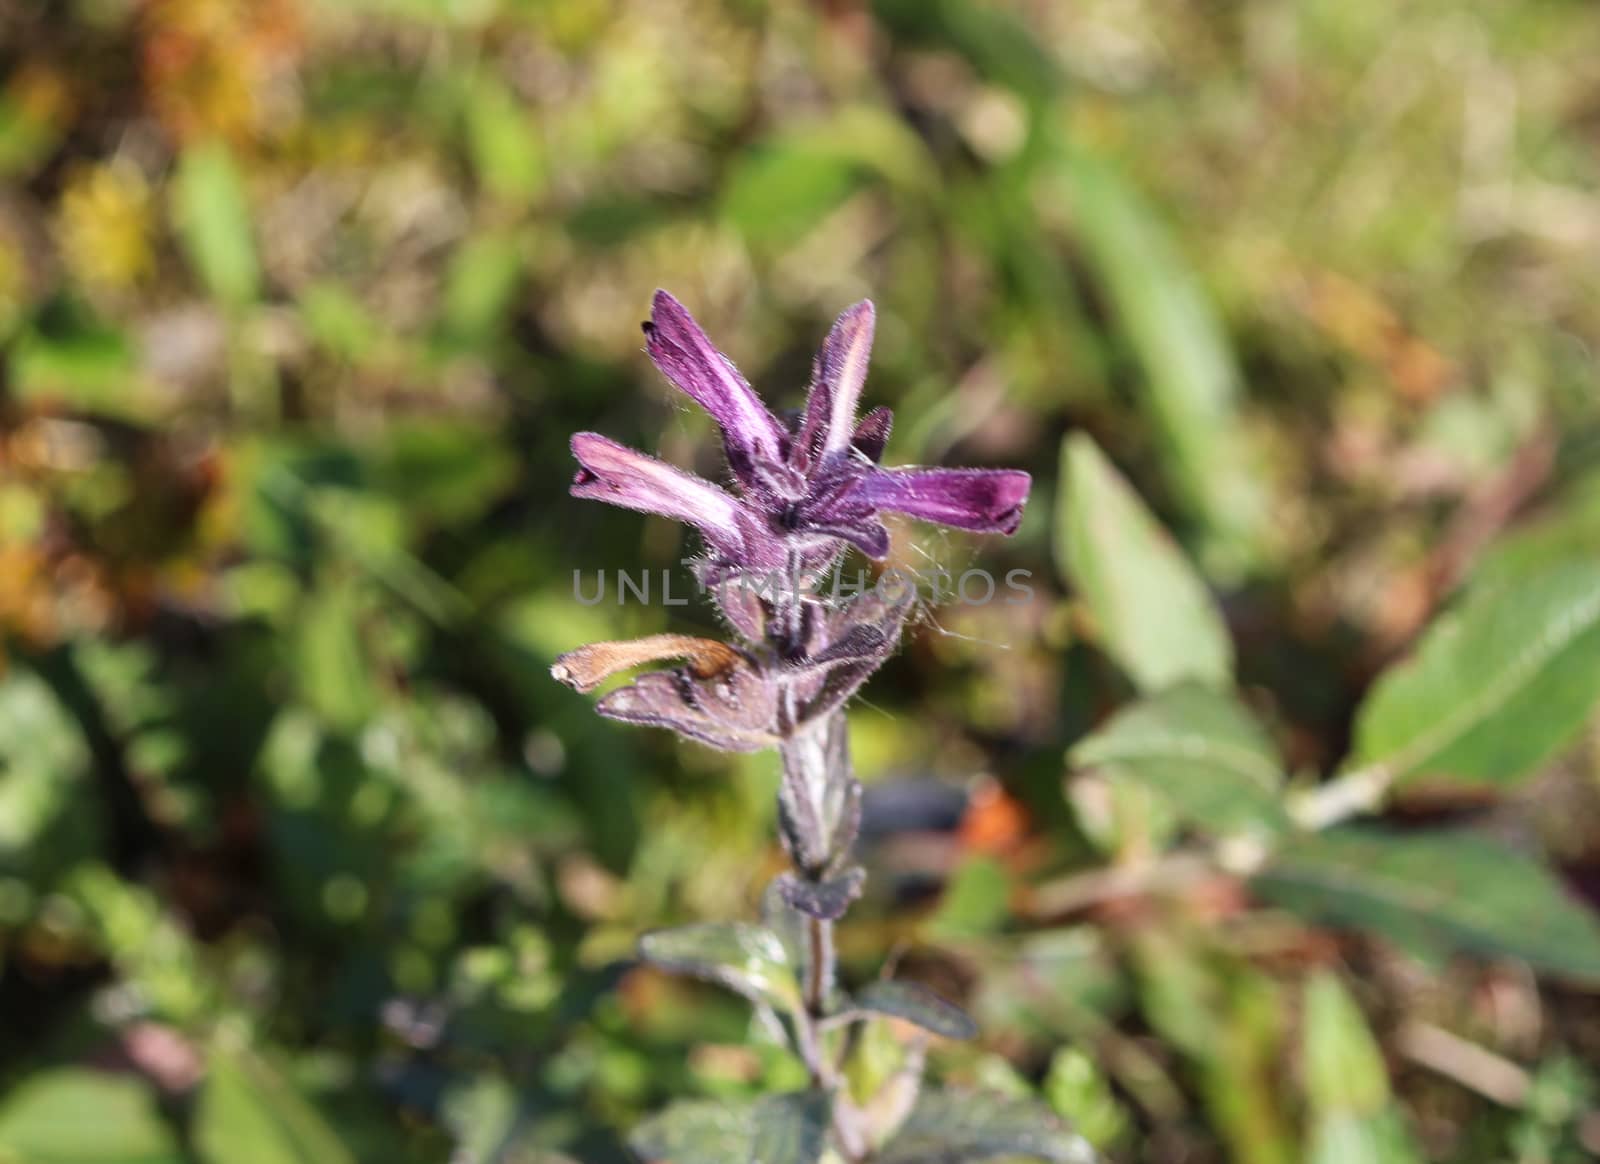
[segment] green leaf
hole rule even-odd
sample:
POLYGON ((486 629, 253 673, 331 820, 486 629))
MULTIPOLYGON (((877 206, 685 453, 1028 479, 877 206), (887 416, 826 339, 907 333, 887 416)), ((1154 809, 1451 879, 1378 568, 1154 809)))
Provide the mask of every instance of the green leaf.
POLYGON ((91 764, 90 752, 79 725, 43 679, 18 667, 0 681, 0 870, 13 871, 16 862, 41 862, 51 856, 39 843, 53 824, 67 814, 82 822, 84 785, 91 764))
POLYGON ((1284 1164, 1296 1158, 1297 1149, 1282 1079, 1284 1044, 1283 1018, 1288 1003, 1278 982, 1239 959, 1202 950, 1173 930, 1156 928, 1139 935, 1134 946, 1144 1017, 1163 1040, 1180 1049, 1191 1061, 1209 1121, 1227 1146, 1230 1158, 1255 1164, 1284 1164))
POLYGON ((815 1164, 824 1153, 831 1116, 831 1099, 826 1093, 813 1091, 767 1097, 755 1102, 700 1101, 675 1104, 638 1127, 629 1138, 629 1146, 648 1161, 681 1164, 815 1164))
POLYGON ((768 1001, 785 1009, 793 1009, 800 1004, 799 985, 781 938, 770 929, 745 923, 706 923, 650 933, 643 936, 639 944, 641 958, 662 968, 717 982, 751 999, 768 1001))
POLYGON ((178 1164, 185 1159, 158 1111, 152 1090, 138 1077, 74 1069, 61 1069, 34 1074, 0 1101, 0 1164, 178 1164))
POLYGON ((1545 868, 1513 850, 1470 834, 1451 832, 1406 836, 1352 828, 1298 838, 1254 879, 1260 895, 1315 922, 1349 925, 1384 935, 1409 948, 1433 951, 1442 949, 1521 959, 1539 968, 1577 980, 1600 981, 1600 923, 1545 868))
POLYGON ((201 1159, 208 1164, 354 1164, 354 1158, 314 1107, 262 1059, 247 1051, 214 1050, 195 1114, 194 1137, 201 1159))
POLYGON ((817 226, 866 180, 877 177, 895 189, 936 193, 940 175, 921 138, 897 118, 876 107, 863 105, 845 107, 827 117, 797 124, 758 144, 735 164, 725 181, 721 216, 756 246, 789 247, 817 226))
POLYGON ((1127 1113, 1112 1091, 1110 1083, 1088 1054, 1075 1047, 1062 1047, 1053 1058, 1042 1089, 1053 1109, 1072 1124, 1096 1148, 1107 1148, 1123 1137, 1130 1127, 1127 1113))
POLYGON ((541 146, 530 111, 522 106, 513 92, 492 73, 485 72, 476 77, 466 90, 465 116, 468 148, 479 181, 492 193, 513 202, 526 202, 537 194, 544 184, 545 168, 541 146))
POLYGON ((929 934, 941 938, 964 938, 993 933, 1000 929, 1010 916, 1010 877, 1003 865, 987 856, 973 856, 964 861, 955 871, 946 886, 938 908, 928 924, 929 934))
POLYGON ((1162 794, 1186 820, 1219 833, 1230 833, 1249 826, 1286 827, 1287 821, 1279 796, 1282 780, 1281 765, 1268 738, 1248 710, 1231 696, 1193 684, 1183 684, 1129 706, 1074 747, 1068 757, 1076 768, 1094 770, 1114 780, 1132 780, 1162 794))
POLYGON ((1380 1048, 1358 1006, 1333 973, 1319 972, 1307 983, 1303 1024, 1303 1043, 1305 1090, 1310 1112, 1306 1158, 1318 1164, 1340 1164, 1344 1161, 1371 1161, 1375 1164, 1409 1164, 1420 1159, 1400 1111, 1393 1105, 1386 1065, 1380 1048))
POLYGON ((481 342, 498 328, 512 302, 523 268, 523 256, 517 236, 496 232, 488 232, 465 241, 451 259, 442 304, 442 321, 448 334, 467 342, 481 342))
POLYGON ((1188 511, 1206 524, 1216 546, 1231 562, 1247 561, 1259 540, 1265 502, 1243 445, 1238 414, 1242 380, 1232 349, 1207 295, 1164 224, 1137 191, 1108 163, 1077 149, 1067 151, 1061 170, 1062 185, 1085 257, 1109 299, 1129 345, 1142 370, 1142 402, 1165 444, 1168 468, 1188 511))
POLYGON ((1205 587, 1176 544, 1088 435, 1072 434, 1063 442, 1057 515, 1056 550, 1061 570, 1069 577, 1096 620, 1101 644, 1143 691, 1154 691, 1187 680, 1226 686, 1231 680, 1234 656, 1224 622, 1205 587))
POLYGON ((852 193, 859 182, 861 169, 852 159, 810 148, 809 143, 781 141, 757 149, 739 162, 728 177, 721 210, 722 217, 754 244, 790 243, 807 233, 852 193))
POLYGON ((253 301, 259 294, 260 273, 251 229, 251 215, 243 184, 227 147, 214 141, 187 149, 179 163, 173 187, 175 225, 191 262, 208 289, 219 298, 235 306, 253 301))
POLYGON ((1398 1109, 1391 1107, 1373 1116, 1364 1118, 1345 1114, 1331 1116, 1313 1123, 1305 1158, 1308 1164, 1415 1164, 1422 1159, 1409 1133, 1403 1115, 1398 1109))
POLYGON ((629 1146, 647 1161, 677 1164, 688 1161, 706 1164, 749 1164, 753 1147, 752 1104, 739 1105, 722 1101, 678 1102, 640 1125, 629 1138, 629 1146))
POLYGON ((479 519, 516 478, 521 465, 510 449, 482 424, 430 418, 423 422, 409 422, 398 418, 386 427, 382 443, 369 459, 375 484, 400 505, 409 520, 415 523, 465 524, 479 519))
POLYGON ((1421 778, 1445 778, 1473 784, 1505 784, 1533 771, 1574 738, 1600 700, 1600 561, 1565 562, 1520 579, 1515 586, 1471 589, 1462 605, 1434 622, 1410 659, 1382 676, 1358 716, 1353 766, 1385 770, 1398 783, 1421 778))
POLYGON ((313 340, 323 348, 340 359, 358 364, 372 355, 383 342, 383 329, 356 296, 343 286, 330 281, 311 284, 301 292, 297 305, 301 318, 313 340))
POLYGON ((945 1091, 924 1094, 900 1131, 876 1158, 877 1164, 960 1164, 1000 1158, 1022 1157, 1062 1164, 1087 1164, 1098 1158, 1087 1141, 1067 1128, 1048 1108, 1032 1099, 1001 1097, 993 1094, 945 1091))
POLYGON ((451 1129, 456 1141, 452 1164, 493 1164, 511 1139, 519 1121, 519 1101, 515 1090, 505 1079, 492 1075, 485 1075, 457 1084, 445 1095, 441 1112, 445 1124, 451 1129))
POLYGON ((855 1005, 858 1009, 902 1019, 934 1034, 950 1039, 967 1040, 977 1037, 978 1029, 972 1018, 956 1005, 911 982, 883 980, 870 983, 856 994, 855 1005))
POLYGON ((332 726, 353 731, 369 717, 379 700, 361 638, 362 612, 354 582, 347 578, 326 577, 306 598, 295 632, 295 669, 304 699, 332 726))
POLYGON ((753 1117, 755 1127, 754 1148, 750 1159, 761 1164, 816 1164, 825 1152, 832 1118, 832 1099, 827 1093, 818 1090, 766 1098, 755 1106, 753 1117))
POLYGON ((446 1092, 440 1111, 456 1142, 448 1164, 573 1164, 568 1157, 548 1151, 548 1137, 542 1134, 535 1115, 536 1103, 522 1096, 514 1085, 499 1075, 488 1073, 459 1082, 446 1092))
POLYGON ((1304 1017, 1304 1071, 1306 1096, 1315 1114, 1351 1113, 1370 1115, 1382 1110, 1390 1098, 1387 1069, 1380 1050, 1358 1006, 1333 974, 1323 971, 1313 976, 1306 986, 1304 1017))
POLYGON ((62 309, 50 328, 37 327, 22 330, 10 348, 7 370, 12 382, 10 390, 20 400, 53 400, 66 402, 76 408, 137 422, 149 423, 159 410, 137 375, 137 349, 129 336, 102 323, 87 311, 74 306, 62 309))

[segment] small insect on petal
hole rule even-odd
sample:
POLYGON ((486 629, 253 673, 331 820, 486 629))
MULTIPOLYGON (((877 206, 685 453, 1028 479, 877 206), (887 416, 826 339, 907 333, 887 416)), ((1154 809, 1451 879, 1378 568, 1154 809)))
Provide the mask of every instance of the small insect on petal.
POLYGON ((686 659, 691 674, 700 679, 712 678, 732 668, 742 657, 737 650, 724 643, 699 637, 671 634, 659 634, 638 639, 589 644, 559 656, 551 667, 552 678, 580 692, 588 692, 618 672, 665 659, 686 659))

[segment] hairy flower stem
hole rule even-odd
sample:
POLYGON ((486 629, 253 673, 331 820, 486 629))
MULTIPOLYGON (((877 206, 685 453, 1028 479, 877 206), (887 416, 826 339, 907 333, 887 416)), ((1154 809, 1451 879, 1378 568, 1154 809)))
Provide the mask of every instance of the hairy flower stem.
MULTIPOLYGON (((782 750, 784 762, 784 788, 780 798, 780 813, 789 821, 784 830, 794 868, 793 875, 802 892, 819 898, 829 873, 843 861, 855 836, 851 790, 856 784, 849 768, 843 713, 838 713, 820 730, 786 740, 782 750)), ((803 910, 807 919, 802 931, 804 967, 801 1004, 793 1016, 796 1049, 806 1067, 812 1087, 837 1093, 841 1073, 830 1057, 824 1039, 836 974, 833 920, 803 910)), ((833 1108, 833 1127, 838 1150, 849 1164, 865 1159, 867 1144, 857 1109, 840 1093, 833 1108)))
POLYGON ((833 922, 821 919, 811 918, 808 929, 809 962, 805 1003, 808 1011, 817 1022, 826 1017, 825 1008, 828 994, 831 989, 835 956, 833 946, 833 922))

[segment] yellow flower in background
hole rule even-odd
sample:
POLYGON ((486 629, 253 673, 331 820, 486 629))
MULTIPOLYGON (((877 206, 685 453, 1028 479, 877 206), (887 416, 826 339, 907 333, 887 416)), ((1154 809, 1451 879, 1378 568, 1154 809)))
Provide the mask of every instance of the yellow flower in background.
POLYGON ((142 9, 142 71, 148 100, 159 121, 178 138, 189 141, 216 135, 237 142, 253 140, 293 120, 294 86, 286 81, 297 59, 302 40, 301 17, 295 0, 266 0, 245 4, 232 0, 153 0, 142 9))
POLYGON ((154 223, 152 192, 143 175, 132 165, 114 162, 78 168, 67 182, 58 207, 56 230, 61 257, 76 280, 92 288, 115 291, 130 288, 154 269, 153 239, 154 223))

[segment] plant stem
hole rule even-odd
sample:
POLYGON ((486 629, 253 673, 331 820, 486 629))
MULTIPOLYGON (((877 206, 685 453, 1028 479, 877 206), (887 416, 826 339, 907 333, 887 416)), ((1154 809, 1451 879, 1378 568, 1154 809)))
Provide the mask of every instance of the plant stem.
POLYGON ((1296 824, 1303 828, 1314 831, 1323 829, 1357 815, 1373 811, 1379 808, 1393 781, 1393 773, 1381 764, 1351 771, 1311 790, 1290 804, 1290 813, 1296 824))
MULTIPOLYGON (((829 723, 800 726, 795 688, 787 686, 782 693, 787 737, 783 746, 785 790, 780 793, 780 815, 786 802, 797 815, 795 836, 788 840, 795 876, 814 885, 822 883, 847 855, 854 838, 852 790, 859 796, 850 767, 843 714, 837 710, 829 723)), ((831 1060, 823 1041, 831 1023, 828 1010, 837 976, 833 920, 807 915, 804 927, 804 975, 801 1004, 793 1015, 795 1048, 806 1067, 812 1088, 833 1093, 833 1138, 836 1151, 850 1164, 865 1160, 870 1145, 859 1112, 840 1083, 841 1066, 831 1060)), ((791 550, 788 559, 788 586, 773 603, 768 640, 782 658, 802 654, 806 630, 801 585, 799 551, 791 550)))
POLYGON ((806 1006, 815 1021, 824 1018, 827 1000, 832 987, 835 955, 833 945, 833 922, 811 918, 808 927, 809 966, 806 987, 806 1006))

